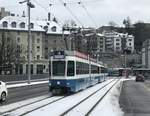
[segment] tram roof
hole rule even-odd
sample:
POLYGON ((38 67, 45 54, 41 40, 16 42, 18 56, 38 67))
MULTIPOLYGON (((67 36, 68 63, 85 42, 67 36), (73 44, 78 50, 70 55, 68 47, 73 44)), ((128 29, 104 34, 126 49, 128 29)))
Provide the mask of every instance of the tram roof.
POLYGON ((104 62, 98 61, 95 59, 91 57, 88 56, 90 55, 82 53, 78 51, 69 51, 65 50, 65 51, 58 50, 58 51, 54 51, 50 54, 53 55, 59 55, 72 56, 77 57, 88 60, 91 59, 89 60, 105 66, 106 67, 107 67, 106 64, 102 63, 104 62), (61 52, 62 53, 64 54, 60 54, 59 51, 61 52), (54 53, 56 52, 57 54, 54 53))

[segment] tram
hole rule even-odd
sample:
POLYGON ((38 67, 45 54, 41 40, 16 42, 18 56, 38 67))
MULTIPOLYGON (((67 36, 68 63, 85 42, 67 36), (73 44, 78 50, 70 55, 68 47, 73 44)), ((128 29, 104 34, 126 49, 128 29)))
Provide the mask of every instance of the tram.
POLYGON ((107 69, 103 64, 102 62, 99 62, 82 53, 75 51, 55 51, 51 54, 49 64, 49 72, 50 76, 49 83, 49 89, 52 93, 53 94, 58 94, 66 92, 69 93, 74 93, 96 84, 96 83, 103 82, 105 79, 107 75, 106 69, 107 69))

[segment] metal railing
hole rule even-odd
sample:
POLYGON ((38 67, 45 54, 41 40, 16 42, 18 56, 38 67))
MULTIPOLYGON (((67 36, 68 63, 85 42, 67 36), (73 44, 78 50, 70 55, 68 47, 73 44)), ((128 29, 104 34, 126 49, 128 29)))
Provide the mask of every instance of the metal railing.
MULTIPOLYGON (((0 75, 0 81, 6 82, 19 81, 23 81, 28 80, 28 75, 24 75, 26 74, 22 75, 0 75)), ((49 78, 49 74, 37 74, 35 75, 31 75, 31 80, 42 79, 44 79, 49 78)))

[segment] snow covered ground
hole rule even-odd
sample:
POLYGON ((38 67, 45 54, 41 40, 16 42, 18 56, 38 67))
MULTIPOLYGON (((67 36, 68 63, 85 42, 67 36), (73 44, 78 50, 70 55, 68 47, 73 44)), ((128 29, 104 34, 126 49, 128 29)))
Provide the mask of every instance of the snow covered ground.
POLYGON ((101 104, 99 104, 95 110, 91 113, 91 116, 97 116, 97 114, 100 114, 100 116, 123 116, 124 113, 123 112, 120 108, 119 104, 119 100, 120 92, 122 85, 122 81, 124 81, 127 79, 123 79, 118 83, 116 83, 118 84, 114 87, 112 89, 108 94, 102 101, 101 104))
MULTIPOLYGON (((94 91, 99 88, 101 84, 100 84, 98 85, 97 85, 88 90, 86 90, 80 93, 74 94, 76 95, 71 96, 66 99, 63 99, 63 100, 51 105, 46 106, 28 114, 26 115, 29 116, 38 116, 42 115, 47 116, 51 115, 54 116, 58 116, 72 106, 77 103, 82 99, 86 97, 85 96, 94 90, 94 91)), ((102 103, 98 105, 98 106, 91 115, 94 116, 100 115, 101 116, 122 116, 123 114, 123 113, 120 108, 119 105, 118 101, 120 93, 120 89, 121 83, 120 85, 121 80, 111 91, 103 101, 102 103)), ((84 116, 87 111, 92 105, 96 100, 99 95, 99 97, 103 95, 104 89, 100 94, 95 95, 95 99, 91 99, 87 102, 83 104, 79 107, 74 110, 74 111, 67 115, 70 116, 84 116)), ((109 88, 108 86, 107 89, 109 88)))
POLYGON ((31 82, 30 84, 26 83, 21 83, 15 84, 7 85, 7 88, 22 87, 23 86, 34 85, 39 84, 48 83, 48 81, 41 81, 37 82, 31 82))
MULTIPOLYGON (((87 89, 77 93, 73 95, 71 95, 63 99, 53 103, 54 104, 47 105, 32 112, 31 112, 30 111, 35 109, 43 105, 47 104, 56 100, 62 97, 63 96, 54 97, 46 99, 37 103, 32 104, 22 108, 9 113, 10 116, 17 116, 25 113, 29 111, 30 112, 30 113, 26 115, 29 116, 42 116, 40 115, 47 116, 58 116, 65 111, 71 107, 76 104, 80 101, 85 98, 92 93, 92 92, 97 90, 103 86, 111 81, 111 79, 96 85, 87 89)), ((93 116, 116 116, 123 116, 124 113, 122 111, 119 106, 119 99, 122 82, 123 81, 128 80, 130 79, 121 79, 111 90, 102 101, 93 111, 90 115, 93 116)), ((92 105, 93 103, 97 101, 97 98, 100 98, 104 92, 104 90, 99 93, 95 94, 95 96, 87 101, 87 102, 74 109, 72 112, 67 114, 67 116, 83 116, 92 105)), ((30 99, 28 100, 12 104, 5 106, 1 106, 0 108, 0 112, 8 111, 8 110, 19 107, 19 106, 28 104, 33 102, 47 97, 48 96, 42 96, 42 97, 30 99)), ((16 86, 26 86, 26 84, 20 85, 22 84, 16 86)), ((106 87, 105 90, 108 90, 109 87, 106 87)), ((15 87, 16 85, 12 86, 10 87, 15 87)), ((37 85, 38 83, 37 81, 37 83, 35 82, 37 85)), ((44 82, 47 83, 47 81, 44 82)))

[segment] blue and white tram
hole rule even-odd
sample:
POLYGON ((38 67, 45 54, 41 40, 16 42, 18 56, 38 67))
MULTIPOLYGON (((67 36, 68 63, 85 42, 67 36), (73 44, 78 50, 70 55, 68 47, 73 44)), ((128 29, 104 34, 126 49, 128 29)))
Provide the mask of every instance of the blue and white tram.
POLYGON ((67 92, 72 93, 77 92, 95 84, 101 82, 105 80, 106 73, 102 72, 105 71, 105 67, 101 64, 103 63, 99 63, 90 58, 88 58, 88 55, 85 55, 81 53, 74 51, 71 52, 67 51, 54 51, 53 54, 50 59, 49 72, 50 72, 49 89, 54 94, 58 94, 63 92, 67 92))

